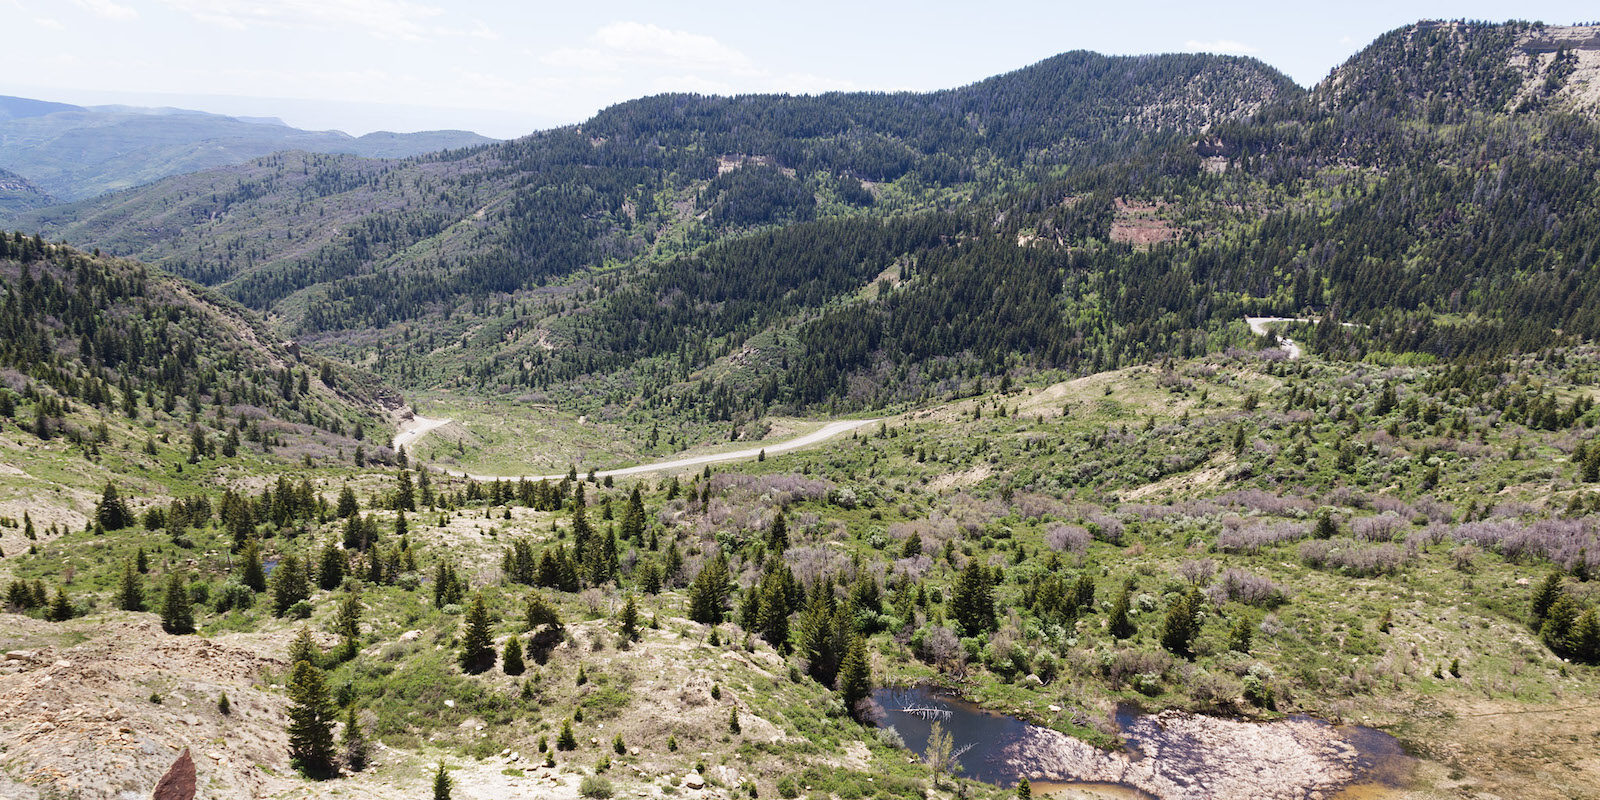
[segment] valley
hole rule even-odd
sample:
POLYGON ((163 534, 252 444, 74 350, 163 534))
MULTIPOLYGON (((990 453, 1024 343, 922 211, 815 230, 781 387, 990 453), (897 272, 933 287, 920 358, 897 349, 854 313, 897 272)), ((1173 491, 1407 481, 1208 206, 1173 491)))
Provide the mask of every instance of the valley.
POLYGON ((581 124, 417 155, 277 151, 58 202, 24 178, 1 175, 0 314, 0 793, 23 800, 145 796, 186 748, 203 798, 447 797, 919 800, 1063 798, 1563 798, 1600 796, 1593 697, 1600 691, 1600 209, 1594 26, 1426 21, 1385 33, 1308 90, 1255 58, 1193 54, 1129 57, 1074 51, 958 88, 927 92, 652 96, 612 105, 581 124))

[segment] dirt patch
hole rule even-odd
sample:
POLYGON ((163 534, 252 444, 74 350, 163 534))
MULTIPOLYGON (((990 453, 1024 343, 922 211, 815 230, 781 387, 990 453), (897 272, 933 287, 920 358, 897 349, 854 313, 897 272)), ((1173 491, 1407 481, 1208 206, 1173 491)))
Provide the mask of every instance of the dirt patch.
POLYGON ((1218 454, 1196 469, 1191 471, 1172 475, 1155 482, 1143 485, 1122 494, 1121 498, 1124 502, 1142 500, 1165 495, 1177 491, 1189 492, 1202 491, 1221 485, 1226 478, 1228 471, 1235 463, 1235 459, 1223 454, 1218 454))
POLYGON ((1593 744, 1600 739, 1600 703, 1591 697, 1573 695, 1568 703, 1534 705, 1513 700, 1463 699, 1450 704, 1449 712, 1416 722, 1408 737, 1426 758, 1440 762, 1450 769, 1450 775, 1437 783, 1440 788, 1451 788, 1461 796, 1514 798, 1534 800, 1596 796, 1594 787, 1600 784, 1600 758, 1593 744))
POLYGON ((1110 231, 1110 237, 1113 242, 1132 244, 1136 247, 1147 248, 1155 244, 1175 240, 1180 232, 1159 216, 1162 206, 1158 204, 1140 203, 1131 203, 1119 198, 1115 202, 1115 214, 1110 231))
POLYGON ((929 481, 929 488, 934 491, 939 492, 976 485, 991 475, 993 471, 986 465, 979 465, 966 471, 941 475, 929 481))
POLYGON ((286 698, 258 682, 263 668, 281 668, 281 661, 259 651, 273 649, 259 638, 233 637, 220 641, 164 634, 152 614, 119 614, 109 617, 56 625, 16 615, 0 615, 0 648, 7 652, 0 664, 0 739, 8 743, 0 758, 0 769, 9 778, 46 796, 85 797, 147 796, 184 747, 194 750, 200 790, 205 797, 257 796, 286 784, 287 757, 283 726, 286 698), (226 690, 233 712, 226 717, 217 710, 217 698, 226 690), (86 636, 88 640, 68 645, 72 639, 86 636))

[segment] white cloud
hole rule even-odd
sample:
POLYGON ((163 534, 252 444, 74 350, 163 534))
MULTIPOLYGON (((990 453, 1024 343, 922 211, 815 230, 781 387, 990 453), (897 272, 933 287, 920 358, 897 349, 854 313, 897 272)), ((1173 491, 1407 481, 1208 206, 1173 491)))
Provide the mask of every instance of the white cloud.
POLYGON ((102 18, 113 20, 130 20, 139 17, 138 13, 134 8, 116 3, 111 0, 74 0, 76 5, 102 18))
POLYGON ((32 19, 37 26, 53 30, 65 30, 65 25, 57 19, 45 17, 36 17, 32 19))
POLYGON ((590 71, 610 71, 632 67, 649 67, 654 69, 693 72, 708 71, 748 73, 754 71, 751 60, 743 53, 707 35, 663 28, 653 24, 630 22, 619 22, 602 27, 589 37, 588 46, 558 49, 545 54, 539 59, 547 65, 590 71))
POLYGON ((1185 48, 1194 51, 1238 55, 1251 55, 1261 52, 1258 48, 1232 40, 1220 39, 1209 41, 1190 40, 1185 42, 1185 48))
POLYGON ((396 40, 420 40, 445 31, 433 23, 445 13, 442 9, 405 0, 272 0, 164 0, 168 5, 203 21, 236 30, 244 30, 261 26, 331 32, 362 31, 378 38, 396 40))

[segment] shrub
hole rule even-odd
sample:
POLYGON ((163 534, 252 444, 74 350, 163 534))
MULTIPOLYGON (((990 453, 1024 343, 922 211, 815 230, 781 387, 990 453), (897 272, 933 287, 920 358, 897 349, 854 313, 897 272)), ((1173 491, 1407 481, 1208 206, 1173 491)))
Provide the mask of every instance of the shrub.
POLYGON ((1223 572, 1216 582, 1207 592, 1213 602, 1220 604, 1226 601, 1232 600, 1255 606, 1270 607, 1279 605, 1285 601, 1286 593, 1282 586, 1267 578, 1236 568, 1229 568, 1223 572))
POLYGON ((612 797, 614 789, 609 779, 599 775, 586 775, 580 783, 580 794, 585 797, 602 799, 612 797))

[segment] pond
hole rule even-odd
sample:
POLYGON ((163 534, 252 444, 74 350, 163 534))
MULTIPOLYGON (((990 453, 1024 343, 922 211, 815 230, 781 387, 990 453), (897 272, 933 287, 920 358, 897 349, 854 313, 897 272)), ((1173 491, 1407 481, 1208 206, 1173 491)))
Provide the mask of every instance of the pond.
POLYGON ((1115 717, 1126 747, 1122 752, 1104 752, 1070 736, 983 708, 926 687, 881 690, 874 694, 880 725, 894 728, 913 752, 924 754, 935 722, 949 735, 962 776, 1007 787, 1028 776, 1038 793, 1062 791, 1076 796, 1178 800, 1219 797, 1323 797, 1331 800, 1340 796, 1379 797, 1404 783, 1413 762, 1394 738, 1374 729, 1335 725, 1303 715, 1268 723, 1247 722, 1170 711, 1152 715, 1124 706, 1115 717))

